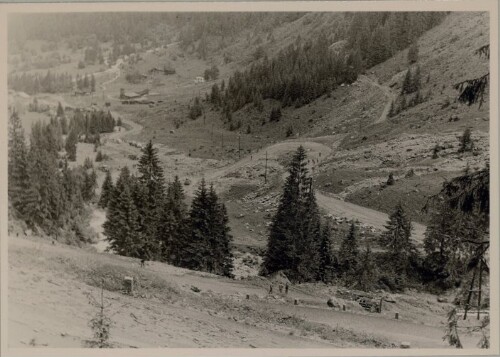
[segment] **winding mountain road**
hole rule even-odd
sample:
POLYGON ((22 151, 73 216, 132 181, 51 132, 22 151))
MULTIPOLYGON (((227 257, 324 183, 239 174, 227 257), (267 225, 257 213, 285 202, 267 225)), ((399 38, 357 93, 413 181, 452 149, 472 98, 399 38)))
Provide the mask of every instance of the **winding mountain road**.
POLYGON ((375 124, 381 123, 387 120, 390 109, 392 102, 396 100, 397 96, 392 91, 390 87, 382 85, 376 81, 365 75, 361 75, 358 77, 358 81, 372 85, 378 87, 384 94, 388 100, 380 116, 375 120, 375 124))

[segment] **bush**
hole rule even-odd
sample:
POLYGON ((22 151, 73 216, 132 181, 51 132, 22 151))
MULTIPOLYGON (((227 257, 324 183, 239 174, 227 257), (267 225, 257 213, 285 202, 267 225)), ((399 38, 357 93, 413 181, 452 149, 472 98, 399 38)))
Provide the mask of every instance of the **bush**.
POLYGON ((393 174, 394 173, 390 173, 388 178, 387 183, 388 186, 393 185, 394 185, 395 181, 393 174))

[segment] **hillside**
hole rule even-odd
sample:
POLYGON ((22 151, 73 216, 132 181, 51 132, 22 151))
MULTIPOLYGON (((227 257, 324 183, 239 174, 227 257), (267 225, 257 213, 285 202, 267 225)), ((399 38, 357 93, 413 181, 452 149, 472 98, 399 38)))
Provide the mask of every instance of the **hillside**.
MULTIPOLYGON (((469 278, 448 273, 423 246, 428 226, 434 227, 424 207, 429 197, 439 192, 445 182, 465 173, 483 169, 489 160, 489 103, 468 106, 457 101, 456 83, 486 73, 489 62, 473 53, 489 40, 489 19, 486 13, 458 12, 446 14, 356 14, 330 13, 234 14, 159 15, 151 14, 100 16, 85 15, 59 19, 56 14, 35 22, 11 38, 9 109, 19 115, 18 139, 19 167, 32 180, 43 179, 51 187, 37 187, 32 196, 8 188, 29 201, 16 204, 20 209, 9 216, 9 323, 11 347, 85 347, 92 336, 88 324, 94 311, 88 295, 96 296, 102 286, 112 314, 111 340, 114 347, 255 347, 327 348, 338 347, 393 348, 408 342, 412 348, 445 348, 446 316, 460 287, 469 278), (305 149, 295 196, 298 202, 307 197, 310 210, 298 211, 316 218, 298 229, 314 237, 313 246, 332 259, 327 267, 336 274, 328 280, 286 277, 281 269, 267 276, 264 268, 268 244, 297 148, 305 149), (209 245, 227 237, 226 254, 235 269, 224 277, 204 272, 209 265, 188 266, 169 250, 171 227, 181 232, 176 238, 184 244, 193 237, 207 243, 185 249, 195 257, 203 249, 215 256, 209 245), (408 217, 406 270, 403 278, 393 272, 384 233, 397 204, 401 203, 408 217), (203 181, 210 187, 207 202, 221 202, 200 213, 214 231, 198 229, 193 202, 199 198, 203 181), (107 172, 115 184, 113 204, 99 204, 107 172), (105 250, 117 240, 105 234, 115 234, 132 248, 119 256, 105 250), (355 247, 356 269, 341 261, 350 241, 355 247), (472 150, 460 153, 460 139, 467 128, 471 130, 472 150), (123 277, 134 277, 136 292, 128 295, 123 289, 123 277), (144 169, 149 141, 155 173, 144 169), (36 223, 18 217, 43 210, 36 223), (123 19, 144 21, 122 31, 123 19), (97 128, 104 115, 112 122, 106 129, 97 128), (153 182, 165 190, 156 192, 142 184, 153 182), (158 254, 150 256, 144 247, 151 242, 158 254), (60 22, 60 34, 53 34, 52 20, 60 22), (43 155, 27 149, 35 140, 43 155), (70 148, 75 148, 76 158, 68 161, 70 148), (70 128, 63 133, 63 119, 68 119, 70 128), (363 285, 365 273, 375 281, 363 285), (49 154, 43 152, 44 144, 51 145, 49 154), (278 291, 286 282, 289 293, 278 291), (35 165, 25 163, 26 158, 37 160, 35 165), (383 310, 376 314, 376 306, 383 303, 383 310), (128 209, 125 213, 116 208, 121 204, 128 209), (174 212, 184 217, 175 222, 174 212)), ((475 348, 481 332, 476 331, 461 338, 465 347, 475 348)), ((309 252, 298 244, 294 259, 309 252)), ((289 228, 283 235, 283 241, 298 233, 289 228)), ((490 291, 487 275, 483 281, 486 297, 490 291)), ((489 309, 489 298, 485 299, 483 309, 489 309)))
MULTIPOLYGON (((244 348, 269 347, 305 348, 360 347, 364 348, 385 347, 396 347, 403 341, 410 342, 412 347, 446 348, 446 343, 442 341, 442 317, 448 304, 437 303, 433 295, 419 294, 410 297, 398 294, 391 296, 397 303, 385 303, 383 313, 376 317, 365 311, 356 303, 347 299, 337 298, 338 302, 347 306, 346 313, 326 306, 327 297, 336 294, 335 289, 307 284, 293 286, 288 296, 282 294, 266 295, 270 283, 277 289, 278 281, 263 279, 231 280, 153 262, 141 269, 137 260, 79 249, 21 236, 13 237, 9 238, 9 347, 84 347, 92 335, 87 322, 96 311, 89 303, 88 294, 97 298, 102 282, 105 289, 104 294, 113 323, 111 330, 111 341, 114 347, 138 348, 143 347, 225 347, 244 348), (122 293, 122 276, 133 276, 137 285, 133 296, 122 293), (394 311, 400 311, 400 320, 393 320, 394 311), (298 306, 292 305, 295 298, 300 302, 298 306), (194 292, 191 287, 197 287, 201 292, 194 292)), ((474 347, 478 335, 464 337, 465 347, 474 347)))

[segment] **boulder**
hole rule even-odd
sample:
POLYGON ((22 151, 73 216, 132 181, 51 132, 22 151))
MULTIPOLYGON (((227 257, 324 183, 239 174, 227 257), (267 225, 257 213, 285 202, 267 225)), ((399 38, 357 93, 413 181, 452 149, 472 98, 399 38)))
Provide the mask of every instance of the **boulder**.
POLYGON ((340 309, 341 306, 337 299, 336 299, 332 297, 327 300, 327 305, 332 308, 336 308, 340 309))

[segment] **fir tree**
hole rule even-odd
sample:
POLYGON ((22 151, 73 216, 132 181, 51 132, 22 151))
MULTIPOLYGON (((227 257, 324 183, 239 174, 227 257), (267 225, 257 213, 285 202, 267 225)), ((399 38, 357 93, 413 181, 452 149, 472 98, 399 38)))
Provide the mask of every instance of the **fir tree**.
POLYGON ((87 202, 91 201, 92 199, 95 195, 95 190, 97 186, 97 176, 95 170, 91 170, 90 173, 85 170, 84 169, 83 175, 82 196, 83 200, 87 202))
POLYGON ((20 118, 15 111, 11 114, 9 124, 8 161, 8 191, 9 201, 18 212, 23 213, 24 197, 25 193, 28 192, 30 181, 28 173, 28 151, 20 118))
POLYGON ((141 218, 140 228, 146 240, 145 243, 150 254, 160 254, 160 250, 158 247, 158 238, 159 220, 165 197, 165 187, 163 169, 161 168, 157 150, 150 141, 142 151, 142 155, 138 163, 138 170, 139 174, 138 179, 137 186, 134 192, 136 206, 140 214, 141 218))
POLYGON ((147 252, 144 248, 138 223, 138 213, 132 195, 132 187, 133 183, 128 168, 124 167, 121 171, 112 194, 108 202, 108 208, 106 216, 107 219, 103 226, 105 235, 110 244, 110 249, 120 255, 142 258, 146 258, 147 252))
POLYGON ((76 152, 77 148, 78 136, 77 131, 73 128, 69 133, 66 139, 65 148, 65 149, 67 153, 68 160, 72 161, 76 161, 76 152))
POLYGON ((458 152, 460 153, 469 152, 473 150, 474 144, 471 137, 471 132, 470 128, 466 128, 463 133, 461 137, 460 136, 459 148, 458 152))
POLYGON ((208 192, 203 178, 191 204, 191 209, 189 215, 189 234, 187 235, 185 243, 182 247, 179 258, 179 265, 190 269, 208 271, 209 265, 209 256, 212 252, 209 252, 209 238, 210 234, 208 204, 208 192))
POLYGON ((56 112, 56 117, 59 118, 63 118, 65 114, 64 111, 63 106, 62 108, 61 102, 58 102, 58 104, 56 112))
POLYGON ((352 221, 348 233, 344 238, 341 243, 338 255, 339 257, 339 264, 340 270, 344 277, 345 282, 349 284, 352 280, 357 272, 359 251, 358 246, 358 232, 356 224, 352 221))
POLYGON ((414 42, 409 48, 408 53, 407 60, 408 58, 408 63, 411 64, 416 63, 418 60, 418 52, 419 54, 418 46, 416 42, 414 42))
POLYGON ((373 258, 373 254, 369 244, 367 244, 365 249, 361 255, 359 263, 357 270, 357 280, 358 286, 361 290, 366 291, 373 290, 377 282, 377 277, 378 273, 377 271, 377 267, 373 258))
POLYGON ((315 280, 319 273, 318 269, 320 238, 320 229, 319 212, 306 165, 306 155, 305 150, 301 145, 295 153, 289 166, 289 175, 286 181, 277 211, 272 221, 266 252, 262 269, 262 274, 269 274, 283 269, 289 278, 296 281, 308 281, 315 280))
POLYGON ((413 88, 412 87, 413 80, 411 70, 412 69, 408 68, 403 82, 402 87, 401 93, 402 95, 411 93, 413 88))
POLYGON ((226 208, 224 204, 219 203, 217 195, 212 184, 208 193, 209 228, 210 226, 211 236, 209 239, 210 252, 212 252, 212 259, 208 263, 209 269, 207 271, 220 275, 231 277, 233 268, 232 258, 233 258, 230 247, 230 242, 232 241, 232 237, 230 234, 229 222, 226 208))
POLYGON ((112 179, 110 171, 107 171, 106 174, 105 179, 102 185, 101 192, 101 194, 98 205, 102 208, 106 208, 112 196, 114 188, 112 179))
POLYGON ((408 274, 412 258, 416 255, 416 249, 411 239, 411 235, 412 225, 401 203, 398 203, 395 208, 394 212, 389 216, 389 220, 386 225, 386 230, 381 237, 381 241, 387 249, 387 257, 386 261, 389 262, 392 269, 398 276, 403 276, 408 274))
POLYGON ((179 177, 175 176, 174 181, 168 184, 166 197, 161 216, 159 237, 162 243, 162 255, 164 259, 172 264, 177 265, 181 264, 180 260, 182 252, 183 246, 186 242, 187 228, 188 223, 187 218, 187 207, 184 201, 185 195, 179 177))
POLYGON ((319 253, 318 281, 319 280, 326 283, 332 281, 335 267, 335 263, 334 256, 332 248, 331 233, 331 228, 329 224, 327 224, 322 231, 318 254, 319 253))

